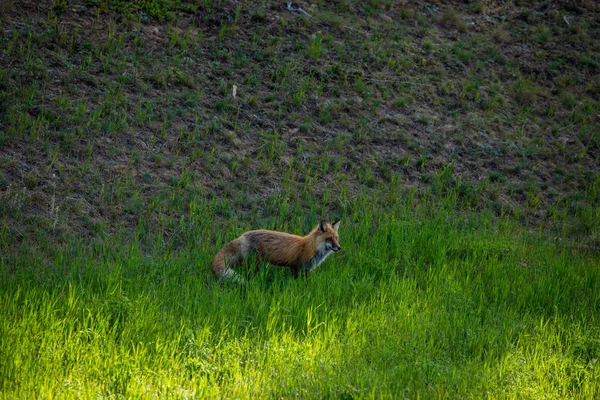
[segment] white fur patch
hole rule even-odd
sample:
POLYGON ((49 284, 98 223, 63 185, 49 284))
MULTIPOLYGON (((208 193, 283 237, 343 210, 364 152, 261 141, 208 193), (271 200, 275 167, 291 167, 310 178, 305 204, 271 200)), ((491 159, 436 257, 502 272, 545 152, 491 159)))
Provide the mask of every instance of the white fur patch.
POLYGON ((306 271, 309 272, 318 267, 333 251, 327 247, 326 243, 321 243, 318 247, 316 253, 309 262, 302 268, 306 271))
POLYGON ((242 284, 246 284, 246 283, 245 279, 241 277, 238 273, 236 273, 233 269, 229 268, 223 274, 221 278, 223 280, 228 280, 230 279, 234 281, 242 284))

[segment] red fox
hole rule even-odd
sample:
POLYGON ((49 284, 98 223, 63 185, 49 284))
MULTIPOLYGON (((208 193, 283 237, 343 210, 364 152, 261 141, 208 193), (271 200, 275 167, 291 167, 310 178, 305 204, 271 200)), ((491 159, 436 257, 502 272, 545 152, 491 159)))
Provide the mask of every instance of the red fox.
POLYGON ((217 253, 212 262, 212 269, 215 275, 222 280, 229 279, 244 282, 244 280, 231 268, 240 264, 251 255, 255 257, 257 268, 264 260, 271 264, 290 268, 295 278, 302 272, 306 274, 322 263, 331 253, 341 250, 338 240, 338 231, 341 220, 331 224, 321 221, 317 227, 305 236, 299 236, 282 232, 263 230, 248 231, 241 236, 233 240, 217 253))

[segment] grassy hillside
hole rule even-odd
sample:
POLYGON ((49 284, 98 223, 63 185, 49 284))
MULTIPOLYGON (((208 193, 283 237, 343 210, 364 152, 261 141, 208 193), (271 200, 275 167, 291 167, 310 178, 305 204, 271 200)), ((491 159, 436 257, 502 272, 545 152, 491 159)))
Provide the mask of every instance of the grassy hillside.
POLYGON ((600 264, 600 7, 593 1, 350 1, 287 2, 54 0, 0 2, 0 360, 0 398, 168 397, 181 398, 378 398, 457 397, 592 398, 600 396, 600 264), (331 257, 305 281, 293 280, 288 272, 271 268, 253 278, 248 288, 216 285, 208 265, 218 248, 247 229, 261 227, 305 234, 323 216, 342 219, 340 241, 344 250, 331 257))
POLYGON ((51 248, 71 235, 98 236, 141 224, 176 235, 180 217, 188 213, 189 198, 210 198, 228 225, 232 216, 256 225, 281 226, 286 221, 273 218, 279 204, 301 207, 311 215, 325 210, 339 216, 357 193, 383 198, 392 186, 437 195, 456 190, 463 208, 492 208, 497 213, 545 223, 565 214, 572 216, 573 231, 583 233, 587 244, 598 247, 598 231, 586 210, 599 204, 600 11, 594 1, 433 3, 368 1, 293 3, 291 11, 282 2, 2 2, 1 58, 0 182, 4 246, 37 234, 51 248), (323 210, 308 210, 311 201, 322 206, 323 210))

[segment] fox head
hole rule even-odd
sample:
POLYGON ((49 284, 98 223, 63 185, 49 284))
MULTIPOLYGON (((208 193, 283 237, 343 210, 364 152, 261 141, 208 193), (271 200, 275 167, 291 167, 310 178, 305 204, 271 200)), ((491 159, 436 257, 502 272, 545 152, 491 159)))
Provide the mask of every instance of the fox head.
POLYGON ((317 241, 318 247, 324 246, 327 251, 338 251, 342 249, 338 242, 339 238, 338 231, 341 220, 338 221, 331 224, 324 222, 326 221, 321 221, 317 230, 317 241))

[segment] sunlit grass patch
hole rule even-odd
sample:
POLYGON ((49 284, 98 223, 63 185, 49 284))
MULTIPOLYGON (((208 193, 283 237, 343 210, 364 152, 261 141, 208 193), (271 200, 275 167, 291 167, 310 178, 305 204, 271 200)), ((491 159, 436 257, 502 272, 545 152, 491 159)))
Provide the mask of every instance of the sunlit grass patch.
MULTIPOLYGON (((55 255, 51 267, 41 271, 36 255, 24 256, 20 267, 3 261, 1 280, 3 363, 0 371, 4 393, 10 396, 156 396, 166 391, 178 396, 235 397, 248 398, 259 394, 274 397, 375 396, 394 397, 407 393, 424 395, 475 396, 549 395, 559 397, 598 395, 598 369, 595 358, 599 349, 597 315, 600 280, 595 257, 559 247, 543 234, 531 233, 508 221, 501 221, 486 213, 455 217, 443 207, 439 212, 420 207, 413 211, 409 203, 400 202, 393 212, 366 207, 345 216, 340 235, 344 251, 334 255, 305 281, 273 267, 251 278, 249 286, 219 285, 210 272, 209 262, 219 245, 240 233, 218 232, 217 247, 204 239, 213 236, 211 225, 194 214, 209 205, 197 205, 181 224, 190 239, 179 252, 161 246, 145 251, 136 240, 110 241, 90 246, 77 240, 55 255)), ((301 233, 304 228, 294 223, 290 230, 301 233)), ((302 221, 301 215, 291 215, 290 221, 302 221)), ((144 241, 155 242, 150 235, 144 241)))

